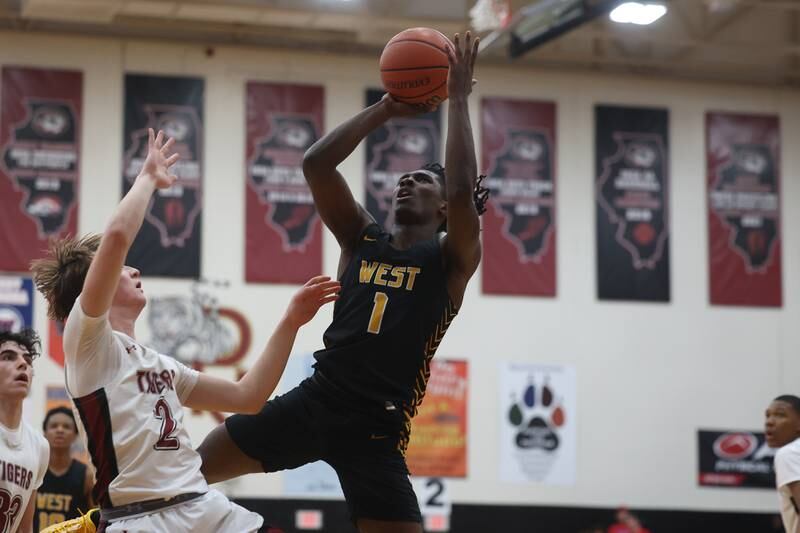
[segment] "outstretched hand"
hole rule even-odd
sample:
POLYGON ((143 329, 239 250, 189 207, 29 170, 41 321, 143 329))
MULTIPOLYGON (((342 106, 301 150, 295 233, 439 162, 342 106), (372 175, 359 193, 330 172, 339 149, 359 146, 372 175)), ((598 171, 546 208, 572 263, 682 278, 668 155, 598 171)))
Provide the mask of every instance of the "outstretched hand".
POLYGON ((479 37, 473 39, 469 30, 465 33, 463 45, 458 33, 455 34, 453 40, 453 48, 447 48, 447 52, 449 64, 448 79, 448 92, 449 98, 465 98, 472 92, 472 88, 477 82, 473 77, 474 66, 478 51, 479 37))
POLYGON ((161 189, 170 188, 178 177, 170 173, 170 168, 177 162, 180 157, 178 153, 171 153, 171 148, 174 143, 174 138, 169 138, 165 144, 163 131, 159 130, 157 137, 152 128, 148 128, 148 153, 142 168, 140 172, 140 176, 147 176, 154 181, 156 188, 161 189))
POLYGON ((382 98, 382 102, 389 114, 391 118, 412 116, 422 114, 433 110, 436 108, 427 108, 423 106, 406 103, 400 101, 387 92, 382 98))
POLYGON ((312 319, 323 305, 338 299, 341 286, 340 282, 336 280, 331 280, 330 276, 316 276, 308 281, 292 298, 290 302, 285 315, 285 319, 298 328, 312 319))

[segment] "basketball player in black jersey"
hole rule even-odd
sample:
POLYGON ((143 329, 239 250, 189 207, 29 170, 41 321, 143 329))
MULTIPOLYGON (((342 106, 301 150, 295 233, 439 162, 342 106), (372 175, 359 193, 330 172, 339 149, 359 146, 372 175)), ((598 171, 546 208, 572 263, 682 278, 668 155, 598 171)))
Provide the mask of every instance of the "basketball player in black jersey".
POLYGON ((43 422, 43 431, 50 445, 50 456, 49 465, 42 484, 38 490, 34 518, 34 531, 39 531, 51 525, 75 518, 88 511, 93 506, 91 495, 93 484, 93 474, 86 464, 73 458, 71 448, 78 436, 77 425, 72 411, 66 407, 56 407, 48 411, 43 422))
POLYGON ((231 417, 208 436, 200 448, 206 478, 210 483, 253 472, 275 472, 323 459, 336 470, 353 520, 361 533, 422 533, 421 516, 409 479, 404 454, 410 434, 410 423, 424 396, 431 358, 461 304, 465 289, 480 260, 479 219, 487 193, 476 183, 477 166, 468 109, 478 42, 467 33, 462 44, 456 34, 448 78, 449 123, 446 147, 446 171, 436 164, 403 175, 396 186, 393 204, 395 222, 391 232, 385 232, 355 200, 342 175, 335 169, 369 133, 392 118, 420 112, 387 96, 323 137, 306 152, 303 168, 321 218, 342 247, 337 276, 342 286, 332 323, 324 335, 325 348, 315 353, 316 364, 313 376, 288 393, 267 403, 258 415, 231 417))

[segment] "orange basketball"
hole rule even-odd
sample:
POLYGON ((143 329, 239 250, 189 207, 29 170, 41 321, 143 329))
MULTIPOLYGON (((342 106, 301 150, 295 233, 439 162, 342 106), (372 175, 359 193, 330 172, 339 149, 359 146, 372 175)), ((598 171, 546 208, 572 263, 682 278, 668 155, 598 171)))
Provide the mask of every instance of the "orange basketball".
POLYGON ((380 58, 381 77, 384 89, 399 101, 425 107, 437 106, 447 98, 447 79, 449 66, 446 48, 453 49, 450 40, 439 31, 428 28, 412 28, 403 31, 392 38, 385 47, 380 58))

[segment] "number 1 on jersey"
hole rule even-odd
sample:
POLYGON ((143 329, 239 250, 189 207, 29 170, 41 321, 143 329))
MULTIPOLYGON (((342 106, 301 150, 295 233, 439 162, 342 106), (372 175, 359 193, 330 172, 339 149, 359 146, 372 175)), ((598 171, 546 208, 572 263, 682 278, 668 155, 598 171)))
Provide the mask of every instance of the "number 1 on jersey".
POLYGON ((374 304, 367 330, 370 334, 379 334, 386 306, 388 302, 388 295, 382 292, 376 292, 374 298, 374 304))

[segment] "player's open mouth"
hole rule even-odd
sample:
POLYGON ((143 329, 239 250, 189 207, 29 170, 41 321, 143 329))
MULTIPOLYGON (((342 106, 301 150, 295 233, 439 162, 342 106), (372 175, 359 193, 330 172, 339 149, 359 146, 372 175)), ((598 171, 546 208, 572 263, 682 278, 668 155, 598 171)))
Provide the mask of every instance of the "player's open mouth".
POLYGON ((397 199, 400 200, 407 198, 411 196, 411 192, 407 189, 402 189, 398 192, 397 197, 397 199))
POLYGON ((15 380, 15 381, 20 382, 22 382, 26 384, 29 384, 29 379, 27 375, 23 374, 22 374, 16 377, 15 380))
POLYGON ((137 290, 142 288, 142 284, 143 283, 139 282, 136 285, 137 290))

